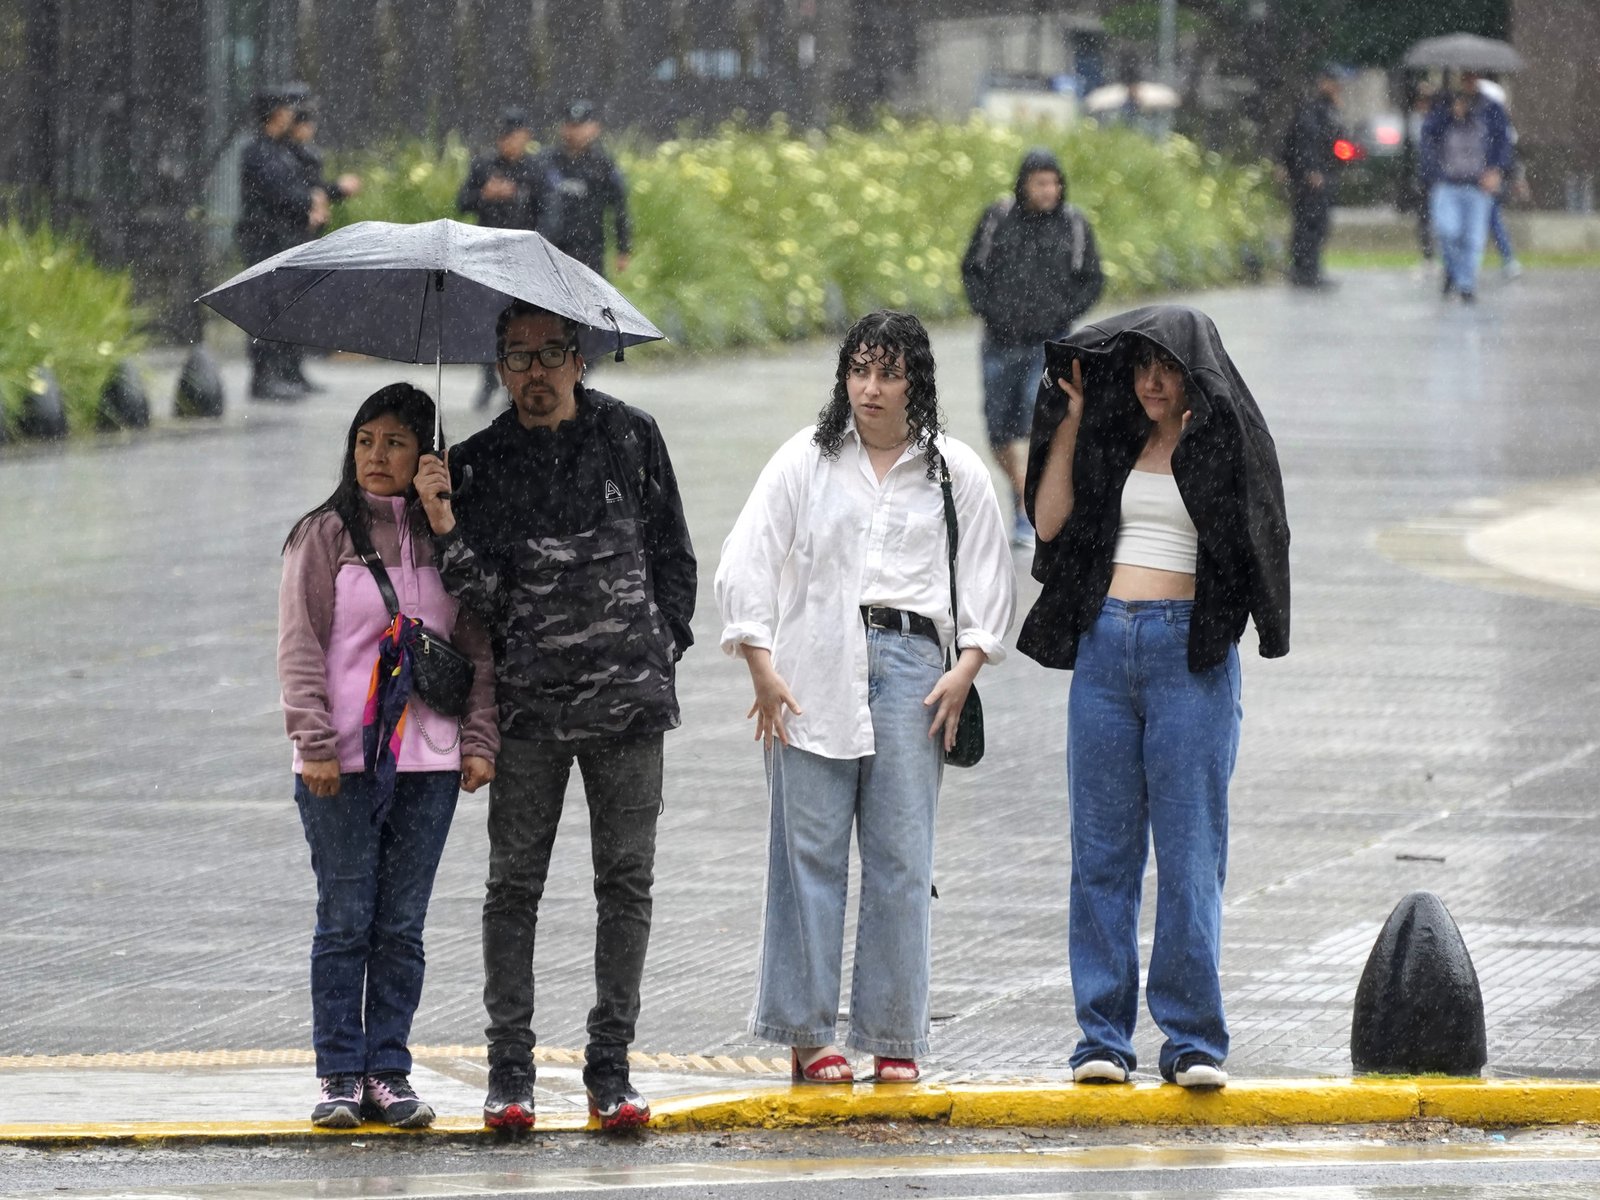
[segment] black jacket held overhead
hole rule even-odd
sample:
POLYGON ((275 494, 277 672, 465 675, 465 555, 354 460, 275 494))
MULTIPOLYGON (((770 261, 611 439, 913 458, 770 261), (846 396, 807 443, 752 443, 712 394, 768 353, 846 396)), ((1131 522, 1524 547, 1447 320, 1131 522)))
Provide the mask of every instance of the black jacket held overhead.
POLYGON ((1036 545, 1032 574, 1044 586, 1020 633, 1017 648, 1046 667, 1073 668, 1079 636, 1095 622, 1110 587, 1123 488, 1152 427, 1133 391, 1132 351, 1139 335, 1159 345, 1183 364, 1192 415, 1172 454, 1173 475, 1199 538, 1188 660, 1191 672, 1217 665, 1241 637, 1248 617, 1255 621, 1262 657, 1278 657, 1288 652, 1290 607, 1289 530, 1275 446, 1259 409, 1229 357, 1210 318, 1191 308, 1158 304, 1106 318, 1046 347, 1046 371, 1036 399, 1024 500, 1031 518, 1049 442, 1066 411, 1066 397, 1054 381, 1071 373, 1073 358, 1081 360, 1086 403, 1073 462, 1073 510, 1057 538, 1036 545))

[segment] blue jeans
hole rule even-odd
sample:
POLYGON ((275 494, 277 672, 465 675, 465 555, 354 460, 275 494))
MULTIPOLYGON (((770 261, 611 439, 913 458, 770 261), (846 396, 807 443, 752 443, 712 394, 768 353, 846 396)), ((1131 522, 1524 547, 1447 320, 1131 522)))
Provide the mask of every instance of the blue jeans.
POLYGON ((424 980, 423 924, 460 789, 458 771, 399 773, 393 807, 381 828, 372 826, 371 778, 361 773, 341 774, 339 794, 326 798, 313 796, 298 775, 294 791, 317 880, 317 917, 311 953, 313 1040, 318 1076, 411 1070, 408 1036, 424 980))
POLYGON ((1237 753, 1241 716, 1238 650, 1232 646, 1224 663, 1200 673, 1189 672, 1186 659, 1192 601, 1125 602, 1108 598, 1094 626, 1081 637, 1069 696, 1068 761, 1072 855, 1069 927, 1069 956, 1077 1019, 1083 1033, 1070 1064, 1114 1052, 1131 1068, 1139 986, 1138 928, 1143 875, 1153 834, 1157 865, 1157 914, 1145 995, 1150 1013, 1165 1036, 1159 1063, 1166 1070, 1184 1053, 1201 1052, 1221 1063, 1229 1048, 1219 980, 1222 893, 1226 869, 1229 782, 1237 753))
POLYGON ((1431 216, 1434 232, 1438 242, 1448 285, 1464 294, 1476 293, 1479 267, 1485 247, 1494 198, 1475 183, 1465 184, 1438 182, 1433 185, 1430 195, 1431 216))
POLYGON ((873 724, 876 753, 859 759, 833 759, 775 743, 767 758, 771 810, 767 893, 757 993, 749 1029, 758 1036, 780 1044, 805 1047, 833 1044, 838 1011, 851 834, 854 826, 862 865, 847 1045, 883 1057, 916 1057, 928 1051, 930 951, 929 919, 936 807, 943 762, 940 740, 928 736, 933 711, 921 703, 943 674, 942 652, 933 639, 870 628, 868 638, 868 702, 873 724))
POLYGON ((1044 369, 1044 343, 1015 346, 995 344, 985 335, 981 351, 984 410, 988 439, 991 447, 999 449, 1030 437, 1038 385, 1044 369))

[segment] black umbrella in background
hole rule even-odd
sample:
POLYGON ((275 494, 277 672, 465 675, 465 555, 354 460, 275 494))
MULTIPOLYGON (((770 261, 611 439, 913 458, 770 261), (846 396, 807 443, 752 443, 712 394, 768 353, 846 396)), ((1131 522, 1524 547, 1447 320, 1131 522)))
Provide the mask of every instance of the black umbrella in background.
POLYGON ((1521 56, 1508 42, 1466 33, 1455 33, 1421 40, 1408 49, 1403 65, 1412 68, 1433 68, 1482 71, 1500 73, 1517 71, 1525 65, 1521 56))
POLYGON ((401 362, 436 364, 436 423, 441 421, 442 364, 494 361, 496 316, 514 299, 527 302, 578 322, 580 349, 588 359, 612 349, 620 362, 624 347, 666 337, 606 280, 559 250, 536 232, 486 228, 444 219, 423 223, 360 222, 263 260, 198 299, 256 338, 359 353, 401 362))

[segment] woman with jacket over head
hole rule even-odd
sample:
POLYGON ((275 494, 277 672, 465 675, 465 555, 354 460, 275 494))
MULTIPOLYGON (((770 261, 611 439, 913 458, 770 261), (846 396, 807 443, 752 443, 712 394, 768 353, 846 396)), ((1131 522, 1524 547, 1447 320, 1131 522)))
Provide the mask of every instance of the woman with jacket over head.
POLYGON ((296 523, 285 542, 277 658, 287 730, 294 747, 295 794, 317 881, 317 918, 311 953, 313 1040, 321 1093, 312 1113, 313 1125, 352 1128, 366 1115, 405 1129, 429 1125, 435 1113, 410 1087, 409 1032, 424 980, 423 922, 460 788, 473 791, 492 778, 499 740, 494 703, 494 672, 487 633, 444 592, 433 561, 428 526, 411 483, 421 454, 433 453, 434 406, 427 394, 407 384, 391 384, 365 399, 350 424, 337 489, 296 523), (406 688, 411 675, 395 667, 379 672, 380 643, 396 640, 399 622, 391 618, 377 581, 355 546, 369 544, 382 561, 402 613, 448 639, 475 663, 476 673, 466 713, 459 721, 434 712, 406 688))
POLYGON ((1144 869, 1153 836, 1157 865, 1157 916, 1146 990, 1148 1010, 1165 1036, 1158 1065, 1163 1078, 1186 1087, 1223 1087, 1228 1040, 1219 980, 1221 905, 1227 853, 1228 795, 1242 719, 1238 640, 1253 617, 1263 658, 1287 653, 1289 618, 1288 528, 1276 451, 1263 419, 1208 316, 1179 306, 1152 306, 1100 321, 1049 347, 1034 419, 1025 499, 1039 536, 1032 572, 1044 587, 1019 636, 1018 649, 1048 667, 1073 670, 1068 709, 1068 762, 1072 855, 1068 956, 1081 1038, 1070 1060, 1076 1082, 1124 1083, 1136 1064, 1132 1043, 1139 998, 1138 918, 1144 869))
POLYGON ((975 675, 985 662, 998 662, 1014 610, 1015 581, 1004 520, 987 470, 971 448, 943 435, 928 334, 914 315, 883 310, 859 319, 841 343, 833 393, 815 425, 792 437, 767 464, 724 546, 716 581, 725 652, 745 658, 755 690, 756 736, 765 743, 771 809, 766 907, 752 1033, 790 1048, 794 1082, 849 1083, 853 1069, 835 1045, 852 828, 860 848, 861 882, 848 1046, 874 1055, 875 1082, 915 1083, 929 1036, 929 917, 936 803, 943 765, 975 675), (952 615, 942 472, 948 469, 957 521, 957 624, 952 615))

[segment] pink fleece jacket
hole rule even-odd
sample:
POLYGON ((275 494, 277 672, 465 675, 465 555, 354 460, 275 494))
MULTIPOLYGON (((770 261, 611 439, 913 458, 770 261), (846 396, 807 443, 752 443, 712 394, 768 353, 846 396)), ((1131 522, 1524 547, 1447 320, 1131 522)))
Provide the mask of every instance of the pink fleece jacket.
MULTIPOLYGON (((339 760, 341 773, 364 771, 362 720, 379 641, 391 621, 374 578, 358 556, 340 517, 324 512, 309 522, 286 552, 279 601, 278 666, 286 728, 294 747, 294 771, 305 761, 339 760)), ((371 538, 396 592, 402 612, 446 636, 477 665, 467 714, 460 722, 460 743, 455 746, 458 721, 433 712, 413 693, 398 764, 400 772, 458 770, 463 754, 494 760, 499 746, 492 653, 484 625, 445 592, 433 562, 431 540, 413 537, 403 497, 379 497, 364 493, 372 517, 371 538)))

